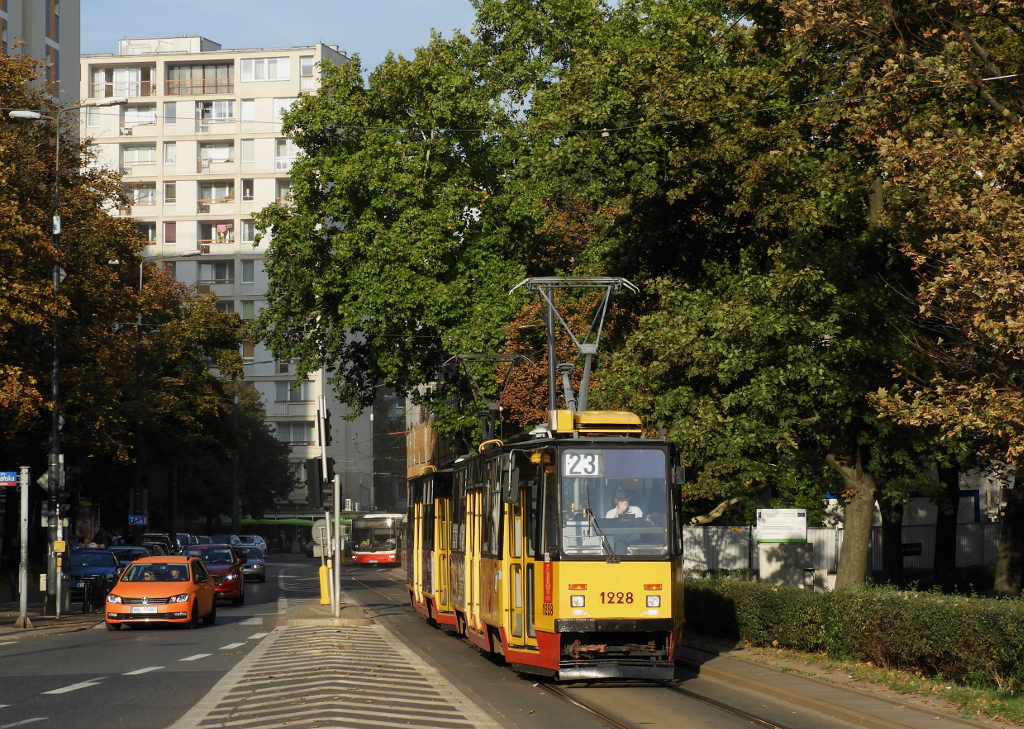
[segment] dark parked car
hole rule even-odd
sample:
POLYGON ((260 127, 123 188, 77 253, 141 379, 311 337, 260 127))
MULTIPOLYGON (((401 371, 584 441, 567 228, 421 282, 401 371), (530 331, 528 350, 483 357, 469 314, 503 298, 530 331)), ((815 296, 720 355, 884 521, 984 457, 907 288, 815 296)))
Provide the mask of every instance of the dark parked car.
POLYGON ((132 562, 143 557, 150 556, 151 552, 146 546, 127 545, 115 546, 110 547, 110 551, 115 554, 118 560, 119 566, 122 569, 132 562))
POLYGON ((73 551, 69 557, 66 569, 69 579, 70 599, 75 600, 86 600, 95 605, 100 605, 116 581, 120 571, 118 559, 110 549, 98 549, 84 548, 73 551))
POLYGON ((238 535, 230 534, 212 534, 211 539, 212 543, 228 544, 234 546, 242 545, 242 542, 238 535))
POLYGON ((190 557, 199 557, 213 577, 216 588, 216 597, 220 599, 230 599, 235 606, 244 604, 244 577, 243 566, 246 562, 246 558, 237 553, 231 545, 225 544, 197 544, 187 547, 183 555, 190 557))

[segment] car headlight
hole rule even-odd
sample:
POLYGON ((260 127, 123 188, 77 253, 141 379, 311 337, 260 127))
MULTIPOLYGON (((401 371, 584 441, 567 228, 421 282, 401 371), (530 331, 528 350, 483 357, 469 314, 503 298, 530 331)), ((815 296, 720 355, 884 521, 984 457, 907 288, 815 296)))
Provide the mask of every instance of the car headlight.
POLYGON ((223 578, 226 580, 233 580, 237 579, 237 575, 233 573, 230 573, 223 578))
POLYGON ((585 595, 570 595, 570 606, 574 608, 581 608, 585 606, 585 595))
POLYGON ((648 595, 646 598, 646 606, 649 608, 657 608, 661 606, 661 597, 658 595, 648 595))
POLYGON ((168 601, 170 603, 183 603, 188 601, 190 597, 188 593, 183 593, 170 597, 168 601))
POLYGON ((111 593, 107 595, 107 601, 114 604, 122 604, 122 598, 118 595, 111 593))

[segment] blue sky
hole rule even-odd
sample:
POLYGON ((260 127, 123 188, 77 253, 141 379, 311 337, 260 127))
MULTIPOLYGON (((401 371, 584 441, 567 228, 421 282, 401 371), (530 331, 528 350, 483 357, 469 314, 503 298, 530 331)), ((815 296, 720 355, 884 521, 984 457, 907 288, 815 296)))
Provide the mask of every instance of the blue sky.
POLYGON ((149 0, 142 4, 135 0, 81 0, 81 53, 116 54, 118 39, 198 35, 219 43, 224 48, 281 48, 321 42, 337 46, 348 55, 359 54, 365 71, 376 67, 390 50, 410 58, 415 49, 429 43, 431 28, 450 38, 453 28, 470 34, 475 11, 467 0, 275 0, 149 0))

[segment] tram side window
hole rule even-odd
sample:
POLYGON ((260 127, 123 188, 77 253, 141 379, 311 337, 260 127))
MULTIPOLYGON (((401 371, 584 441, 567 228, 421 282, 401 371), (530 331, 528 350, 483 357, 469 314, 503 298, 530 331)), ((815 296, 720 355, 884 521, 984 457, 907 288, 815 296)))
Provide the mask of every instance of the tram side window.
POLYGON ((423 504, 423 549, 426 551, 432 551, 434 547, 434 502, 423 504))
POLYGON ((456 474, 455 485, 452 498, 451 512, 452 516, 450 545, 452 550, 463 551, 464 547, 463 537, 465 532, 465 507, 466 503, 465 494, 465 472, 461 471, 456 474))
POLYGON ((501 558, 501 521, 503 503, 501 499, 500 485, 495 477, 496 469, 495 464, 489 461, 487 464, 483 495, 482 553, 488 557, 501 558))
POLYGON ((559 500, 558 485, 555 473, 544 471, 541 477, 541 496, 543 500, 543 511, 540 523, 542 532, 540 540, 542 553, 558 554, 559 535, 561 524, 561 512, 559 500))

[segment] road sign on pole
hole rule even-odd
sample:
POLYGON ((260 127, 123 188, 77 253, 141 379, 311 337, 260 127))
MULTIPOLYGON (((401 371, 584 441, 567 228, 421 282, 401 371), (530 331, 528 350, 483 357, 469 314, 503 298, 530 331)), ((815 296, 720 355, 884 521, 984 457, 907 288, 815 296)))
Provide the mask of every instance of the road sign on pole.
POLYGON ((147 516, 143 515, 129 515, 129 526, 148 526, 148 520, 147 516))
POLYGON ((16 487, 18 484, 18 473, 16 472, 0 471, 0 487, 16 487))

